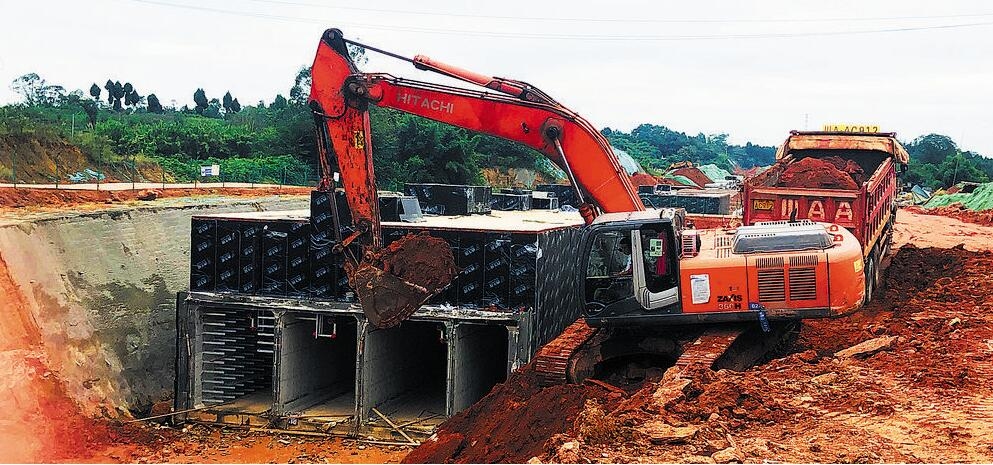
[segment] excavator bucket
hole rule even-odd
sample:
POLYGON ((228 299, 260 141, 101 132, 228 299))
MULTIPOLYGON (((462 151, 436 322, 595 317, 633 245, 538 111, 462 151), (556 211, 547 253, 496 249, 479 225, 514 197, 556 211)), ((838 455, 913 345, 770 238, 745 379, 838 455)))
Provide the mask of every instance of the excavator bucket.
POLYGON ((357 265, 347 267, 350 284, 356 292, 364 313, 374 326, 382 328, 394 327, 411 315, 429 299, 449 285, 457 273, 451 249, 446 241, 424 234, 409 234, 379 251, 370 253, 357 265))

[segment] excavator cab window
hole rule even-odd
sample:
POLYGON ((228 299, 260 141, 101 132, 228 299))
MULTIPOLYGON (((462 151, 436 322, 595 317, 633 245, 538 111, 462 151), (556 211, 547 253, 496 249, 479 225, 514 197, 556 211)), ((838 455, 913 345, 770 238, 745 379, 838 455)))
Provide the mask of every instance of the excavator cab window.
POLYGON ((621 314, 641 311, 662 309, 678 302, 678 249, 675 245, 675 237, 671 222, 629 224, 621 228, 597 231, 591 241, 585 280, 585 296, 587 313, 593 315, 604 313, 621 314))
POLYGON ((601 233, 596 236, 592 242, 586 276, 585 297, 589 307, 601 308, 611 305, 624 299, 633 297, 633 271, 632 248, 630 231, 619 231, 615 230, 601 233))
POLYGON ((676 276, 674 272, 676 268, 676 251, 672 233, 661 227, 645 227, 638 231, 641 242, 641 252, 645 273, 645 286, 651 292, 656 293, 661 292, 676 285, 676 276))

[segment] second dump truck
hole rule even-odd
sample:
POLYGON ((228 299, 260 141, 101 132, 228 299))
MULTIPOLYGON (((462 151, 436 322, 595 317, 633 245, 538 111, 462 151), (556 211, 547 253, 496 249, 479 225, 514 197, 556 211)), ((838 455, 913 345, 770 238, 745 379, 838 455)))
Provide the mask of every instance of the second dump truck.
POLYGON ((745 183, 743 195, 743 220, 745 225, 771 221, 808 219, 813 221, 833 223, 849 230, 862 245, 867 303, 880 282, 880 262, 889 250, 897 210, 898 174, 906 171, 909 154, 892 133, 811 132, 793 131, 776 152, 776 165, 745 183), (850 178, 834 184, 823 180, 833 173, 832 166, 850 178))

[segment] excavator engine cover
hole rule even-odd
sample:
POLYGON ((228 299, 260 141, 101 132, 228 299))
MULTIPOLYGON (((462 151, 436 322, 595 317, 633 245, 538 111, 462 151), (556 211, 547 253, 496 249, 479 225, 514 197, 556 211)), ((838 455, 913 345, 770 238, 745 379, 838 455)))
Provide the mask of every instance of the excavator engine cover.
POLYGON ((350 284, 355 291, 365 314, 373 325, 380 328, 394 327, 411 315, 430 298, 448 286, 457 274, 454 258, 447 241, 423 233, 417 235, 409 234, 376 252, 368 252, 360 264, 346 266, 350 284))

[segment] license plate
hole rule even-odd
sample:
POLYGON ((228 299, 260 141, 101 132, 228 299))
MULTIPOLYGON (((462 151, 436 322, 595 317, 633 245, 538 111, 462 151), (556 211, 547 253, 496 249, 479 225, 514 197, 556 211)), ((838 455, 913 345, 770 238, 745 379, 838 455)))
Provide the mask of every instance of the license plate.
POLYGON ((774 207, 774 200, 762 199, 753 199, 753 209, 758 210, 764 210, 771 211, 774 207))

